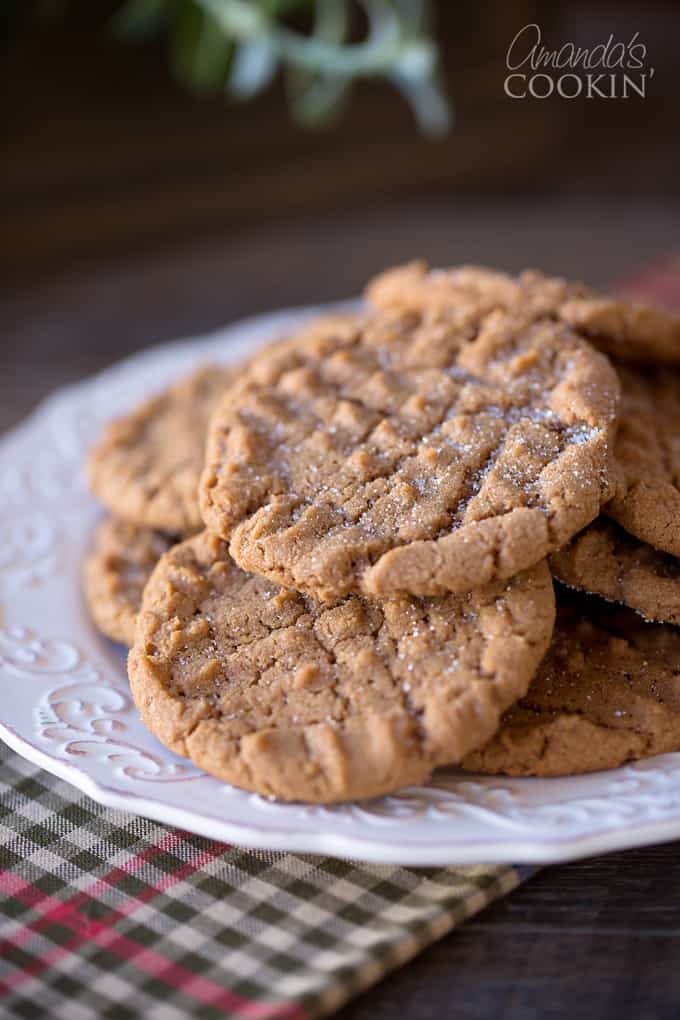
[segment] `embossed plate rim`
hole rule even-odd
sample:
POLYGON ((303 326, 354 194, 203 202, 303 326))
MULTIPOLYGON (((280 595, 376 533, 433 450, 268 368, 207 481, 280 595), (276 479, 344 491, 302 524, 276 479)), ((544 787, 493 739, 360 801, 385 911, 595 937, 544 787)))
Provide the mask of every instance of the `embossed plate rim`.
POLYGON ((24 758, 74 786, 103 806, 135 814, 206 837, 247 848, 318 854, 369 862, 416 867, 426 867, 477 863, 516 864, 548 864, 563 863, 601 854, 675 840, 680 836, 680 821, 631 826, 630 830, 623 830, 615 841, 610 831, 584 836, 554 840, 549 844, 517 840, 488 844, 477 841, 431 841, 426 845, 407 852, 389 842, 352 837, 330 831, 313 834, 271 827, 256 827, 240 822, 231 822, 216 816, 171 808, 156 800, 118 791, 91 780, 89 776, 43 752, 0 722, 0 739, 24 758))
POLYGON ((133 812, 210 837, 256 848, 327 854, 416 867, 471 862, 549 863, 680 837, 680 753, 605 772, 567 779, 515 780, 441 772, 427 785, 369 803, 327 807, 274 804, 203 775, 163 748, 142 726, 129 700, 122 661, 111 645, 96 635, 84 612, 77 582, 83 547, 98 512, 84 490, 81 468, 84 449, 102 422, 152 389, 158 389, 194 361, 214 356, 227 361, 282 332, 299 318, 335 307, 292 309, 246 320, 208 336, 178 341, 140 352, 95 376, 57 391, 21 424, 0 439, 0 554, 0 681, 12 686, 0 706, 0 738, 21 756, 65 780, 107 807, 133 812))

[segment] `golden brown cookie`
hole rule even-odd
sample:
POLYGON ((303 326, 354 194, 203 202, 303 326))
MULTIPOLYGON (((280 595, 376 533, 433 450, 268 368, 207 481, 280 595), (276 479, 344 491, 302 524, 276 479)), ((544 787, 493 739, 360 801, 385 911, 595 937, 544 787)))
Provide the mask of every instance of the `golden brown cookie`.
POLYGON ((230 543, 230 553, 243 569, 259 573, 286 586, 328 599, 352 591, 379 597, 405 591, 420 596, 470 590, 497 578, 506 578, 542 559, 598 515, 600 504, 611 496, 610 461, 619 383, 609 361, 563 324, 546 319, 535 322, 500 312, 488 314, 472 301, 440 312, 378 313, 320 321, 253 362, 239 384, 219 406, 211 422, 201 492, 202 515, 209 528, 230 543))
POLYGON ((477 266, 464 266, 448 270, 428 270, 426 263, 414 262, 387 271, 373 281, 367 291, 368 300, 379 307, 409 311, 436 306, 442 309, 460 303, 476 302, 490 311, 497 308, 508 310, 521 308, 523 313, 535 318, 548 316, 567 323, 601 350, 623 360, 680 363, 680 317, 662 308, 599 294, 582 284, 530 270, 514 276, 477 266))
POLYGON ((676 364, 680 362, 680 317, 660 307, 627 301, 612 297, 593 295, 585 298, 575 297, 565 302, 559 309, 560 318, 567 322, 580 333, 590 339, 595 346, 616 358, 626 361, 676 364))
POLYGON ((622 393, 619 428, 615 448, 616 459, 621 468, 621 480, 614 498, 603 511, 631 534, 660 550, 680 558, 680 371, 667 366, 635 368, 618 364, 622 393))
POLYGON ((505 714, 499 731, 485 747, 468 755, 462 764, 466 770, 522 776, 554 776, 575 774, 616 767, 633 760, 680 749, 680 631, 669 625, 647 623, 631 610, 602 604, 583 596, 571 602, 558 593, 558 616, 551 646, 526 696, 505 714))
POLYGON ((198 530, 201 525, 197 501, 197 489, 204 456, 205 436, 209 417, 215 404, 239 374, 237 368, 211 365, 203 367, 157 396, 145 402, 134 411, 110 424, 101 440, 91 452, 88 463, 90 484, 95 495, 117 516, 139 525, 173 533, 189 534, 198 530))
POLYGON ((465 265, 449 269, 430 269, 424 261, 414 261, 385 271, 369 282, 365 293, 369 304, 384 310, 398 309, 406 313, 416 313, 436 308, 439 313, 449 314, 452 309, 472 304, 486 313, 496 310, 513 311, 520 307, 526 315, 532 318, 558 317, 558 311, 564 303, 571 300, 590 297, 593 293, 583 284, 545 275, 539 271, 528 270, 517 276, 479 266, 465 265))
POLYGON ((648 620, 680 624, 680 559, 661 552, 631 536, 613 522, 599 518, 566 546, 551 556, 549 562, 554 576, 567 585, 623 604, 635 610, 648 620))
POLYGON ((422 600, 403 596, 377 604, 353 595, 331 605, 282 588, 259 576, 245 574, 230 560, 225 543, 205 532, 171 549, 161 560, 146 587, 129 664, 130 687, 145 724, 165 745, 235 786, 284 799, 327 802, 376 796, 425 779, 437 765, 458 760, 493 734, 503 710, 525 692, 551 637, 555 597, 545 561, 508 582, 498 583, 468 595, 422 600))
POLYGON ((115 518, 103 520, 96 530, 92 546, 83 566, 83 588, 88 609, 97 627, 108 637, 129 646, 133 642, 136 619, 141 603, 144 586, 161 556, 176 541, 173 537, 148 528, 143 528, 115 518))

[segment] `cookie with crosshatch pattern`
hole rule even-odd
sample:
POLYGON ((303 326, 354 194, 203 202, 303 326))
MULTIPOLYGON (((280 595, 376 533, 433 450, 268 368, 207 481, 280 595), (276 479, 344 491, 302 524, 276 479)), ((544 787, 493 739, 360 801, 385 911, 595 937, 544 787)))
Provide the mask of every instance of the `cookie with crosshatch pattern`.
POLYGON ((493 735, 503 710, 524 694, 548 644, 554 621, 554 594, 545 560, 507 582, 498 582, 469 594, 424 599, 402 596, 377 602, 350 595, 329 604, 280 587, 262 576, 246 574, 230 559, 226 545, 206 531, 172 548, 163 556, 147 584, 128 665, 131 690, 145 724, 165 745, 228 783, 285 800, 328 802, 377 796, 426 779, 436 766, 454 762, 493 735))
POLYGON ((351 591, 377 597, 403 592, 421 595, 468 591, 495 579, 508 578, 543 558, 591 521, 613 493, 611 459, 619 383, 609 361, 566 324, 527 313, 489 310, 488 303, 473 296, 454 304, 379 310, 319 320, 255 360, 212 417, 200 493, 202 515, 208 527, 229 543, 230 553, 240 566, 291 588, 331 599, 351 591))
POLYGON ((599 349, 618 359, 634 362, 680 363, 680 317, 665 308, 599 293, 582 283, 548 275, 536 270, 527 270, 515 276, 483 267, 469 265, 446 270, 429 269, 424 262, 413 262, 379 275, 368 287, 368 298, 379 307, 412 311, 436 307, 442 310, 473 301, 488 311, 521 309, 522 313, 537 319, 547 317, 567 324, 599 349))

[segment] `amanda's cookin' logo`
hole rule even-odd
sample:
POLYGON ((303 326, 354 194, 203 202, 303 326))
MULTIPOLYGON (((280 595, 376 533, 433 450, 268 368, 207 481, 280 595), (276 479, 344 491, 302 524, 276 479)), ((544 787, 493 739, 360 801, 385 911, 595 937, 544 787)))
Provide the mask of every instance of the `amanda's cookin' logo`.
POLYGON ((639 33, 635 33, 628 42, 618 42, 611 34, 606 41, 587 48, 566 41, 557 49, 548 49, 543 45, 540 26, 532 23, 519 30, 509 45, 506 57, 507 74, 504 85, 505 94, 514 99, 545 99, 555 94, 566 100, 579 97, 610 99, 646 96, 647 81, 653 77, 654 69, 646 67, 647 48, 639 39, 639 33))

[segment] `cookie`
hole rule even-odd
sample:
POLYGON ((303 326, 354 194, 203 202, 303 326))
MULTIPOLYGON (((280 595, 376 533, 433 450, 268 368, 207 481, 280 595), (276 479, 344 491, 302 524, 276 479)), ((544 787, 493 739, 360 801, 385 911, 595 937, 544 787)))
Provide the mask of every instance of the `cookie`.
POLYGON ((616 459, 621 468, 621 479, 614 498, 603 511, 638 539, 674 556, 680 557, 680 370, 660 366, 641 368, 619 365, 622 393, 619 428, 615 448, 616 459))
POLYGON ((547 320, 536 322, 499 312, 484 315, 473 301, 448 310, 445 318, 434 311, 359 315, 320 321, 253 362, 235 392, 221 402, 212 419, 200 492, 202 515, 209 529, 230 543, 230 553, 242 568, 324 599, 354 592, 381 597, 401 592, 425 596, 470 590, 498 578, 507 578, 545 557, 598 515, 600 504, 611 496, 610 457, 619 383, 609 361, 563 324, 547 320))
POLYGON ((174 547, 160 561, 146 587, 129 664, 130 686, 145 725, 167 746, 228 783, 285 800, 327 802, 373 797, 425 779, 437 765, 457 760, 492 735, 505 708, 525 692, 549 641, 554 618, 552 583, 545 561, 512 580, 466 595, 424 600, 402 597, 377 603, 353 595, 332 604, 281 588, 266 579, 244 573, 230 560, 225 543, 205 532, 174 547))
POLYGON ((466 770, 522 776, 561 776, 613 768, 633 760, 680 749, 680 631, 668 625, 646 623, 632 610, 600 604, 585 597, 566 605, 558 592, 558 614, 552 644, 526 696, 505 714, 500 730, 485 747, 467 756, 462 764, 466 770))
POLYGON ((366 300, 373 306, 384 310, 397 309, 407 313, 436 309, 439 313, 448 314, 459 307, 473 304, 486 314, 497 309, 511 311, 521 308, 530 318, 557 318, 560 308, 568 301, 591 298, 594 293, 583 284, 545 275, 539 271, 527 270, 516 276, 479 266, 467 265, 449 269, 430 269, 423 261, 415 261, 385 271, 370 281, 365 291, 366 300))
POLYGON ((661 552, 629 535, 613 522, 599 518, 566 546, 550 557, 550 566, 555 577, 571 587, 599 595, 611 601, 621 603, 635 610, 648 620, 680 624, 680 559, 661 552))
POLYGON ((136 618, 141 605, 143 589, 153 569, 162 555, 176 541, 173 537, 151 529, 143 528, 115 518, 103 520, 96 530, 92 547, 83 564, 83 589, 89 612, 99 630, 112 639, 129 646, 133 643, 136 618))
POLYGON ((368 300, 378 307, 409 311, 436 306, 442 309, 461 303, 477 302, 489 311, 496 308, 511 310, 518 308, 535 318, 551 317, 567 323, 601 350, 624 361, 680 363, 680 317, 663 308, 599 294, 582 284, 544 275, 537 271, 526 271, 514 276, 481 267, 465 266, 449 270, 431 270, 421 261, 384 272, 367 289, 368 300))
POLYGON ((210 365, 203 367, 157 396, 146 401, 134 411, 110 424, 100 442, 91 452, 88 465, 91 488, 100 501, 117 516, 139 525, 173 533, 189 534, 198 530, 201 524, 197 501, 197 489, 204 456, 205 436, 209 417, 215 404, 239 374, 236 368, 210 365))

